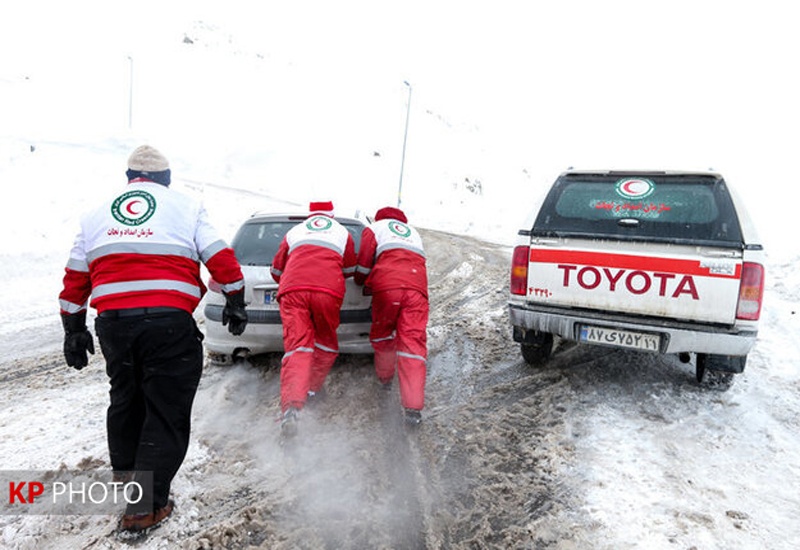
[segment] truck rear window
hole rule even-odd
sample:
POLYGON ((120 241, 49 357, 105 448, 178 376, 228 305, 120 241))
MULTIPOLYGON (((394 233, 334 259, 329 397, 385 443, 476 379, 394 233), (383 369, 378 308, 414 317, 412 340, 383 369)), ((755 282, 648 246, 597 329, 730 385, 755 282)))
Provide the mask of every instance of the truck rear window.
POLYGON ((610 174, 564 174, 557 180, 547 197, 535 221, 532 234, 539 236, 609 237, 634 240, 684 242, 717 246, 741 247, 743 238, 731 199, 724 181, 716 175, 668 175, 662 174, 628 175, 610 174))

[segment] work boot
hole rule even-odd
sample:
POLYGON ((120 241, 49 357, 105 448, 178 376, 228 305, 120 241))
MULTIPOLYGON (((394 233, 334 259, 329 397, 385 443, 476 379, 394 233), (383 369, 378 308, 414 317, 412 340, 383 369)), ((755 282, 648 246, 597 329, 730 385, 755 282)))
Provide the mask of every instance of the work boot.
POLYGON ((297 416, 298 410, 294 407, 289 407, 283 414, 281 418, 281 433, 282 437, 294 437, 297 433, 298 429, 297 422, 297 416))
POLYGON ((382 390, 388 393, 392 390, 392 379, 390 378, 389 380, 385 381, 379 379, 379 383, 382 390))
POLYGON ((419 426, 422 422, 421 410, 406 408, 404 410, 404 422, 407 426, 415 428, 419 426))
POLYGON ((129 533, 136 533, 148 531, 160 525, 166 519, 170 516, 174 508, 174 501, 170 499, 165 506, 157 509, 153 512, 149 513, 130 514, 126 514, 122 516, 119 527, 121 531, 129 533))

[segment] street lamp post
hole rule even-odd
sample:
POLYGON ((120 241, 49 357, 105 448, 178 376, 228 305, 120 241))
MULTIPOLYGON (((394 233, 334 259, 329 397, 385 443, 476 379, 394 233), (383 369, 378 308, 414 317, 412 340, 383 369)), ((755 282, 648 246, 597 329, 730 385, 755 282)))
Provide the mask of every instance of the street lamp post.
POLYGON ((410 114, 410 109, 412 88, 408 81, 404 81, 404 83, 408 88, 408 94, 407 109, 403 142, 400 172, 397 202, 398 209, 400 208, 401 202, 401 197, 403 178, 404 163, 406 148, 408 129, 410 114))

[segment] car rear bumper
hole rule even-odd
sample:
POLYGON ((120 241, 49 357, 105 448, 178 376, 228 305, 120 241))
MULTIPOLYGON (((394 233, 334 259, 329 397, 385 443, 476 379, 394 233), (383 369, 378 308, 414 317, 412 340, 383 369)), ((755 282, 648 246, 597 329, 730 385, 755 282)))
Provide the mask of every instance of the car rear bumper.
MULTIPOLYGON (((204 310, 206 331, 204 344, 208 352, 221 355, 251 355, 283 351, 283 342, 282 327, 279 310, 260 310, 248 308, 248 324, 244 334, 233 337, 221 323, 223 305, 206 304, 204 310)), ((339 328, 337 332, 339 339, 339 352, 347 354, 368 354, 374 352, 368 338, 371 325, 371 308, 362 310, 345 310, 341 312, 339 328)))
POLYGON ((568 340, 579 341, 580 325, 588 325, 661 335, 661 353, 676 353, 687 352, 729 355, 747 355, 755 344, 757 336, 756 329, 697 324, 693 324, 665 319, 639 318, 635 319, 598 312, 576 311, 509 303, 509 313, 515 341, 523 342, 527 331, 539 331, 554 334, 568 340))
MULTIPOLYGON (((247 308, 248 322, 248 326, 254 324, 281 325, 281 320, 279 309, 269 310, 263 310, 247 308)), ((367 324, 371 323, 371 308, 359 310, 344 310, 340 312, 340 325, 365 323, 367 324)), ((223 306, 214 304, 206 304, 204 309, 204 313, 206 320, 221 323, 223 306)))

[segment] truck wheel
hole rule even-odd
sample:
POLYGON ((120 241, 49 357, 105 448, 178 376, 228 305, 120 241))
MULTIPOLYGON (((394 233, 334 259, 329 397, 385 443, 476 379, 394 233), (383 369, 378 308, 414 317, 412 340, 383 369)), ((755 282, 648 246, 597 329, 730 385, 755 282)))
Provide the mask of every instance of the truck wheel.
POLYGON ((719 391, 727 391, 732 386, 736 372, 742 372, 746 357, 711 355, 698 353, 696 359, 696 378, 698 382, 702 387, 719 391), (729 364, 729 358, 734 359, 733 363, 729 364), (723 370, 718 367, 725 367, 723 370))
POLYGON ((533 343, 521 343, 521 353, 526 363, 536 366, 540 365, 550 357, 553 345, 553 335, 549 333, 537 333, 533 343))

